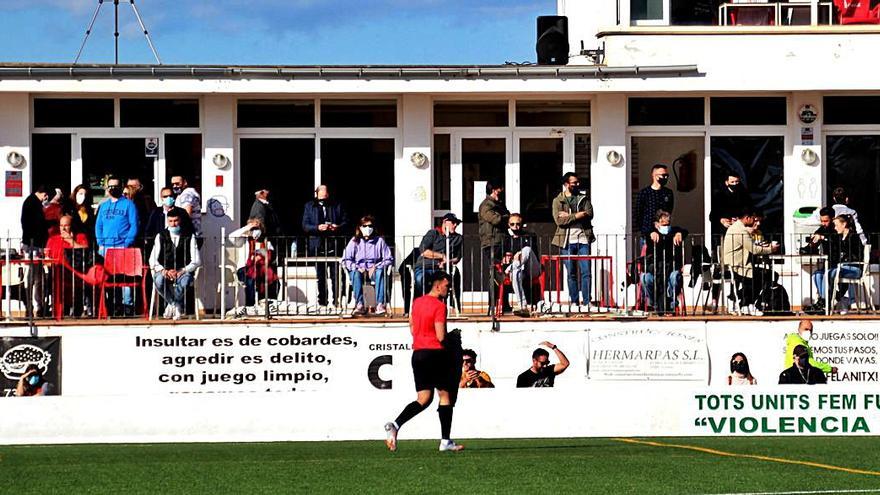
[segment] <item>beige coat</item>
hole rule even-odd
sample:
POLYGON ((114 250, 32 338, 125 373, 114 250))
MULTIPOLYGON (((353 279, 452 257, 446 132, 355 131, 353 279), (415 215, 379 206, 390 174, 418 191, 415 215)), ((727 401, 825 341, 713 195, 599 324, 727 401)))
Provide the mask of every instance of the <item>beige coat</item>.
POLYGON ((772 250, 770 246, 762 246, 754 243, 751 235, 741 220, 737 220, 728 229, 724 236, 722 244, 723 264, 731 269, 735 273, 743 277, 753 278, 753 269, 752 260, 750 255, 762 255, 771 254, 772 250))

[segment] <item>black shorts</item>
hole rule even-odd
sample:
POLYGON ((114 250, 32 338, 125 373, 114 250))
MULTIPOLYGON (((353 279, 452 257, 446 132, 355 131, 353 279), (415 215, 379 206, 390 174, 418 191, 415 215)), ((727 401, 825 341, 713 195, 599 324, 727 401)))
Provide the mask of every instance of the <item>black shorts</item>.
MULTIPOLYGON (((438 389, 447 391, 451 390, 452 374, 452 365, 449 353, 445 350, 437 350, 429 349, 427 350, 418 350, 414 351, 411 359, 416 391, 438 389)), ((460 363, 457 368, 460 369, 460 363)))

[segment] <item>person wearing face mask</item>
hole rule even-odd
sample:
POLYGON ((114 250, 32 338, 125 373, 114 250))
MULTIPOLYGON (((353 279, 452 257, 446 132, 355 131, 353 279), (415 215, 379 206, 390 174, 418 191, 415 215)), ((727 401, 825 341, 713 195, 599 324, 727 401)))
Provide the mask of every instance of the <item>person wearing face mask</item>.
POLYGON ((645 240, 646 246, 644 261, 644 271, 641 275, 641 288, 647 310, 655 309, 659 314, 674 313, 678 302, 678 295, 681 289, 683 281, 682 271, 683 265, 684 239, 688 233, 685 229, 671 225, 671 213, 661 210, 656 213, 654 226, 645 240), (662 293, 664 297, 654 298, 658 291, 662 293))
POLYGON ((194 230, 194 235, 200 239, 202 234, 201 225, 201 197, 197 190, 189 185, 185 177, 180 175, 176 175, 171 178, 171 186, 175 196, 175 205, 185 210, 191 219, 194 230))
MULTIPOLYGON (((512 288, 519 304, 519 308, 513 313, 518 316, 530 316, 532 309, 533 295, 530 289, 541 273, 541 265, 539 260, 537 236, 524 228, 523 216, 518 213, 514 213, 509 216, 507 234, 503 242, 503 257, 501 263, 502 269, 501 274, 506 273, 510 278, 512 288)), ((497 283, 503 283, 503 277, 497 283)), ((492 297, 497 297, 497 293, 492 297)))
POLYGON ((385 269, 393 264, 394 260, 390 249, 383 238, 376 233, 374 225, 374 219, 370 214, 361 218, 354 236, 345 248, 342 260, 344 266, 350 275, 355 303, 354 315, 362 315, 367 313, 368 309, 365 305, 363 290, 363 286, 371 281, 375 284, 376 302, 375 315, 382 315, 386 313, 386 299, 385 286, 387 282, 385 269))
MULTIPOLYGON (((343 206, 331 198, 329 188, 325 185, 319 185, 315 191, 315 198, 304 205, 302 224, 303 231, 308 235, 307 256, 338 256, 343 250, 343 237, 349 229, 349 219, 343 206)), ((328 305, 327 275, 330 275, 334 299, 336 294, 341 293, 339 286, 344 282, 337 279, 338 267, 337 263, 317 262, 316 269, 318 292, 318 305, 323 307, 328 305)), ((334 305, 339 302, 334 300, 334 305)))
POLYGON ((275 249, 272 243, 265 235, 265 227, 259 219, 249 218, 246 224, 228 235, 228 239, 231 244, 238 248, 236 276, 245 287, 245 306, 255 306, 257 294, 261 298, 276 298, 280 284, 275 269, 275 249))
POLYGON ((44 206, 49 205, 49 196, 48 189, 43 185, 38 185, 28 197, 23 202, 21 213, 22 245, 26 247, 25 251, 29 251, 36 248, 42 248, 47 242, 49 235, 49 225, 44 214, 44 206))
MULTIPOLYGON (((505 238, 508 218, 510 214, 503 201, 503 194, 504 190, 503 183, 500 179, 492 179, 486 182, 486 196, 479 206, 478 211, 478 228, 481 250, 481 264, 487 276, 488 286, 489 314, 494 314, 497 290, 497 281, 495 275, 495 264, 500 262, 502 258, 502 244, 505 238)), ((505 313, 510 311, 509 302, 505 298, 503 304, 505 313)))
POLYGON ((16 387, 16 397, 23 397, 50 395, 52 388, 50 383, 46 381, 38 365, 36 364, 29 364, 26 369, 25 373, 20 378, 16 387))
POLYGON ((152 197, 144 190, 143 184, 138 177, 128 178, 125 189, 129 191, 127 196, 135 205, 138 211, 139 225, 139 230, 142 234, 143 238, 139 240, 139 246, 145 240, 151 240, 155 236, 146 236, 146 225, 151 216, 153 211, 157 208, 156 204, 152 197))
POLYGON ((721 245, 723 264, 732 271, 739 298, 741 314, 761 316, 762 312, 756 308, 757 295, 772 282, 775 274, 770 270, 754 267, 753 260, 755 256, 772 254, 779 251, 780 246, 777 242, 765 243, 753 242, 752 235, 758 225, 755 220, 757 214, 750 208, 745 208, 735 222, 729 227, 721 245))
POLYGON ((817 368, 811 365, 807 349, 802 345, 798 345, 794 347, 789 363, 793 363, 790 367, 784 370, 779 377, 779 384, 796 384, 800 385, 827 384, 827 378, 824 372, 817 368))
POLYGON ((95 214, 92 207, 93 203, 93 197, 89 188, 84 183, 76 186, 71 194, 66 213, 72 217, 72 228, 75 233, 84 233, 89 240, 90 244, 94 243, 95 237, 95 214))
MULTIPOLYGON (((120 179, 111 175, 107 180, 107 189, 108 199, 100 204, 96 217, 96 241, 98 245, 98 254, 105 255, 107 248, 124 248, 133 246, 137 237, 139 221, 136 207, 133 202, 123 196, 123 187, 120 179)), ((122 310, 121 314, 127 316, 134 316, 134 301, 133 292, 130 287, 124 287, 121 291, 122 310)), ((115 295, 111 298, 111 304, 119 300, 115 295)), ((114 313, 120 314, 119 308, 114 308, 114 313)))
POLYGON ((153 210, 146 224, 144 237, 148 239, 153 239, 166 228, 167 223, 166 219, 172 212, 179 217, 182 235, 189 236, 194 235, 194 228, 191 219, 185 210, 179 207, 175 206, 175 199, 171 188, 166 187, 161 189, 160 194, 160 199, 161 203, 160 207, 153 210))
POLYGON ((784 363, 785 367, 789 365, 792 354, 796 346, 801 346, 805 348, 808 356, 809 364, 824 373, 837 374, 838 368, 831 365, 814 359, 813 351, 809 343, 812 337, 813 329, 813 323, 809 320, 801 320, 796 333, 790 333, 785 336, 784 363))
MULTIPOLYGON (((553 219, 557 227, 551 243, 555 247, 559 248, 562 255, 588 256, 591 251, 591 243, 595 241, 592 224, 593 214, 592 204, 583 190, 579 179, 574 173, 568 172, 562 178, 562 192, 552 202, 553 219)), ((589 310, 591 295, 591 272, 589 259, 576 260, 568 259, 563 262, 567 272, 569 299, 574 311, 581 304, 589 310)))
POLYGON ((757 379, 751 374, 747 358, 744 353, 738 352, 731 357, 730 366, 731 373, 728 377, 728 385, 757 385, 757 379))
POLYGON ((193 284, 195 271, 201 264, 198 248, 191 234, 183 236, 180 217, 177 212, 173 211, 167 215, 167 228, 155 236, 149 260, 149 265, 153 273, 153 277, 156 289, 167 305, 163 317, 178 320, 185 313, 186 291, 193 284))
MULTIPOLYGON (((739 214, 745 209, 750 209, 752 205, 750 195, 744 186, 740 173, 729 171, 723 184, 715 193, 712 198, 710 217, 712 232, 716 239, 724 235, 727 230, 739 218, 739 214)), ((713 240, 713 245, 717 245, 720 240, 713 240)))
POLYGON ((672 213, 674 208, 674 195, 672 190, 667 187, 669 180, 669 169, 667 165, 659 163, 653 166, 651 171, 652 183, 638 192, 635 204, 633 222, 638 229, 643 245, 648 236, 653 237, 654 243, 658 241, 654 232, 655 215, 658 210, 662 210, 672 213))

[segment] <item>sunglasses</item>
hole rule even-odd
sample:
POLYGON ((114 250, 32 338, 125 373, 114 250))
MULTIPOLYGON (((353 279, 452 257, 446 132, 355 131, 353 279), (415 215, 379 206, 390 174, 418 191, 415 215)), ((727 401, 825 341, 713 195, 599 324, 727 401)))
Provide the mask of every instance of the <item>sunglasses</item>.
POLYGON ((524 224, 520 223, 509 223, 509 226, 512 227, 522 226, 524 224))
POLYGON ((463 363, 472 363, 470 364, 474 363, 474 361, 473 359, 463 359, 463 363))

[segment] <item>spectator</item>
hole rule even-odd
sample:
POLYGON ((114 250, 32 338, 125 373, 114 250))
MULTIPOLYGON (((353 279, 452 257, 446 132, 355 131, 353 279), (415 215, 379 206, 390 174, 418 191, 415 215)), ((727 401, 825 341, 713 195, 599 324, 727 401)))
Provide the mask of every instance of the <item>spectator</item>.
POLYGON ((138 220, 136 206, 129 200, 122 197, 123 189, 121 182, 118 178, 110 176, 107 181, 107 191, 109 199, 100 204, 96 218, 96 239, 99 247, 99 251, 102 255, 107 248, 120 247, 130 247, 134 242, 137 234, 138 220))
POLYGON ((49 236, 49 225, 44 215, 44 206, 48 205, 49 201, 49 196, 47 188, 43 185, 39 185, 34 189, 33 193, 24 200, 21 213, 22 243, 26 251, 30 251, 34 249, 39 249, 46 244, 49 236))
POLYGON ((73 218, 65 213, 59 220, 59 232, 48 239, 45 252, 46 257, 54 261, 53 277, 61 277, 60 283, 63 294, 57 296, 62 298, 65 315, 81 316, 83 308, 87 302, 82 281, 75 277, 64 265, 69 266, 84 273, 86 258, 89 253, 84 252, 89 248, 89 241, 85 233, 75 233, 72 228, 73 218), (74 250, 80 250, 78 256, 73 254, 74 250))
POLYGON ((750 195, 742 183, 741 174, 730 170, 727 175, 722 188, 713 195, 711 204, 710 221, 712 225, 712 233, 717 236, 723 236, 731 225, 739 218, 741 212, 752 207, 750 195))
MULTIPOLYGON (((320 184, 315 191, 315 199, 305 204, 302 223, 303 230, 309 236, 307 250, 308 256, 338 256, 342 251, 342 237, 348 229, 349 220, 343 206, 332 199, 328 187, 320 184)), ((327 277, 329 269, 334 297, 333 305, 338 305, 339 301, 335 300, 336 295, 340 293, 339 285, 343 282, 338 279, 338 270, 336 262, 317 262, 316 269, 318 292, 318 306, 328 306, 327 277)))
POLYGON ((757 381, 750 372, 749 364, 745 354, 738 352, 731 357, 730 366, 731 373, 728 377, 728 385, 757 385, 757 381))
POLYGON ((185 210, 179 207, 175 206, 175 201, 171 188, 165 187, 160 190, 161 207, 153 209, 145 228, 145 237, 148 239, 153 239, 165 229, 167 224, 166 219, 172 212, 177 215, 180 220, 181 235, 186 237, 194 235, 194 228, 191 219, 185 210))
MULTIPOLYGON (((501 262, 502 254, 502 244, 505 238, 505 232, 508 218, 510 214, 504 204, 503 199, 504 186, 500 179, 492 179, 486 182, 486 196, 479 206, 478 213, 478 227, 481 250, 481 267, 487 275, 488 286, 489 314, 493 314, 497 291, 495 271, 495 264, 501 262)), ((505 297, 502 310, 509 312, 509 304, 505 297)))
MULTIPOLYGON (((590 255, 590 245, 595 239, 592 228, 593 208, 585 193, 581 190, 580 181, 575 174, 568 172, 562 178, 563 191, 552 201, 552 209, 553 219, 557 227, 551 245, 560 248, 562 255, 570 255, 585 256, 590 255)), ((581 301, 589 310, 591 285, 590 261, 585 259, 578 260, 566 259, 565 264, 568 275, 568 285, 570 305, 577 306, 581 301), (580 271, 580 278, 576 277, 578 267, 580 271), (579 300, 579 289, 582 296, 579 300)))
POLYGON ((390 249, 383 238, 377 234, 374 225, 374 219, 370 214, 361 218, 356 232, 344 251, 343 264, 350 274, 354 297, 356 302, 354 314, 359 315, 366 314, 367 310, 364 299, 363 286, 371 281, 374 283, 377 303, 375 311, 376 315, 384 315, 386 311, 386 296, 385 289, 387 275, 385 269, 393 264, 393 257, 390 249))
POLYGON ((245 286, 245 306, 255 306, 255 298, 258 293, 261 300, 265 298, 268 290, 268 298, 277 298, 279 284, 277 275, 274 270, 274 245, 266 238, 262 222, 257 219, 249 219, 243 227, 232 232, 228 236, 229 241, 240 250, 238 258, 237 277, 245 286))
POLYGON ((634 224, 639 229, 642 245, 644 245, 646 237, 653 232, 656 214, 659 209, 672 213, 674 206, 674 195, 672 190, 666 186, 669 180, 669 168, 664 164, 658 163, 653 166, 651 171, 652 177, 652 183, 638 192, 634 212, 634 224))
MULTIPOLYGON (((137 236, 138 222, 136 205, 128 199, 122 197, 123 189, 120 179, 111 175, 107 181, 107 192, 109 198, 100 204, 96 217, 96 239, 99 254, 104 255, 108 248, 126 248, 133 245, 137 236)), ((134 315, 134 301, 133 292, 130 287, 123 287, 122 292, 122 314, 129 316, 134 315)), ((115 313, 119 313, 118 308, 114 308, 115 313)), ((113 301, 118 300, 114 296, 113 301)))
POLYGON ((43 205, 43 214, 48 226, 48 234, 50 237, 58 233, 58 223, 64 211, 65 207, 64 203, 66 199, 60 188, 54 188, 54 194, 48 203, 43 205))
POLYGON ((201 264, 199 252, 191 233, 187 235, 182 234, 181 219, 177 211, 170 211, 167 216, 167 228, 155 236, 153 246, 149 260, 149 264, 153 272, 153 277, 156 289, 166 303, 164 317, 179 320, 185 312, 186 291, 193 284, 195 271, 201 264))
POLYGON ((144 186, 138 177, 128 179, 126 186, 129 190, 129 199, 135 204, 138 214, 139 222, 138 231, 143 237, 142 241, 153 239, 153 235, 148 237, 145 233, 147 223, 150 218, 152 213, 157 207, 156 203, 150 195, 144 190, 144 186))
POLYGON ((509 216, 507 234, 503 244, 504 255, 502 261, 502 267, 509 276, 513 290, 519 304, 519 309, 514 313, 520 316, 529 316, 533 299, 531 289, 533 281, 541 275, 541 264, 539 260, 537 236, 526 230, 522 214, 514 213, 509 216))
POLYGON ((283 235, 280 221, 272 205, 269 200, 270 194, 270 189, 261 189, 255 192, 255 199, 251 208, 249 217, 261 220, 267 230, 267 234, 271 237, 275 237, 283 235))
MULTIPOLYGON (((835 217, 832 222, 835 233, 829 238, 828 277, 832 284, 839 271, 841 277, 852 278, 859 278, 862 274, 862 264, 864 260, 864 246, 860 238, 855 232, 854 218, 844 215, 835 217)), ((838 304, 842 315, 846 314, 850 308, 851 302, 850 296, 854 287, 850 285, 847 291, 842 283, 837 292, 837 301, 831 301, 838 304)), ((829 283, 825 279, 825 271, 819 270, 812 276, 820 294, 821 306, 824 310, 825 304, 824 298, 829 296, 827 291, 829 283)))
POLYGON ((658 210, 655 215, 655 221, 652 230, 648 232, 645 240, 646 244, 644 271, 641 275, 641 285, 646 304, 649 311, 655 308, 661 314, 667 311, 674 313, 678 300, 678 296, 683 284, 683 277, 682 273, 684 249, 683 242, 688 233, 685 229, 675 226, 671 226, 671 213, 663 210, 658 210), (658 299, 655 298, 656 288, 662 288, 664 296, 658 299))
POLYGON ((566 357, 558 347, 550 342, 543 341, 539 345, 552 349, 559 360, 558 364, 552 365, 549 361, 549 353, 547 350, 540 348, 535 349, 532 355, 532 366, 518 376, 516 387, 519 388, 542 387, 553 387, 555 382, 555 376, 564 372, 568 367, 570 363, 566 357))
POLYGON ((459 388, 493 388, 495 387, 491 380, 490 376, 484 371, 478 370, 475 365, 477 356, 476 352, 471 349, 464 349, 462 352, 462 371, 459 384, 459 388))
MULTIPOLYGON (((858 234, 862 243, 867 245, 867 237, 863 229, 858 220, 858 213, 849 206, 850 199, 846 191, 843 187, 837 186, 832 191, 832 199, 833 203, 830 208, 834 211, 832 217, 837 216, 849 216, 853 218, 854 232, 858 234)), ((810 224, 821 225, 821 220, 822 210, 812 212, 810 224)))
POLYGON ((84 233, 92 245, 95 240, 95 214, 93 208, 93 197, 90 188, 83 184, 80 184, 75 187, 70 197, 70 207, 67 213, 71 215, 73 220, 72 227, 74 233, 84 233))
POLYGON ((768 285, 773 279, 773 271, 753 266, 753 257, 757 255, 768 255, 779 251, 779 244, 775 241, 768 244, 761 242, 757 243, 753 241, 752 234, 759 226, 759 222, 755 220, 756 215, 751 208, 747 208, 729 228, 723 239, 722 248, 723 264, 731 270, 740 295, 740 313, 745 314, 759 316, 763 313, 755 307, 757 296, 762 288, 768 285))
POLYGON ((46 381, 37 364, 29 364, 26 369, 25 373, 20 377, 16 387, 16 396, 20 397, 49 395, 51 391, 51 387, 50 383, 46 381))
POLYGON ((180 175, 171 177, 171 182, 172 190, 175 195, 175 205, 185 210, 189 216, 193 224, 194 234, 197 238, 201 238, 202 233, 201 224, 201 199, 200 195, 193 187, 189 187, 185 177, 180 175))
POLYGON ((812 337, 813 325, 810 320, 801 320, 799 324, 797 333, 786 334, 785 339, 784 366, 788 366, 795 347, 800 346, 804 347, 808 354, 809 364, 825 373, 837 374, 838 368, 814 359, 813 352, 809 342, 812 337))
POLYGON ((792 357, 793 365, 782 372, 779 377, 779 384, 805 384, 809 385, 818 384, 827 384, 827 379, 824 373, 810 364, 807 349, 802 345, 796 345, 793 350, 792 357))
POLYGON ((424 292, 425 283, 436 272, 449 270, 451 272, 453 267, 461 260, 463 239, 461 235, 456 232, 456 228, 462 222, 452 213, 446 213, 441 220, 441 225, 427 232, 422 239, 419 248, 421 253, 415 262, 414 271, 414 298, 420 297, 424 292))
MULTIPOLYGON (((828 255, 830 252, 830 239, 834 238, 836 233, 833 226, 832 221, 834 217, 834 210, 830 207, 823 207, 818 211, 819 219, 819 226, 810 238, 808 244, 801 248, 801 254, 821 254, 828 255)), ((825 314, 826 300, 822 285, 826 268, 825 266, 816 266, 812 274, 812 277, 817 289, 818 297, 816 302, 804 310, 809 314, 825 314)))

